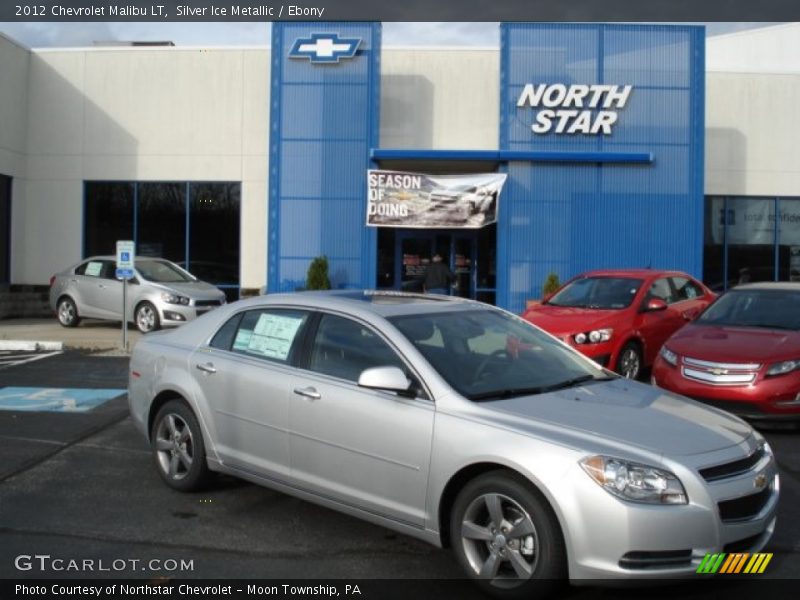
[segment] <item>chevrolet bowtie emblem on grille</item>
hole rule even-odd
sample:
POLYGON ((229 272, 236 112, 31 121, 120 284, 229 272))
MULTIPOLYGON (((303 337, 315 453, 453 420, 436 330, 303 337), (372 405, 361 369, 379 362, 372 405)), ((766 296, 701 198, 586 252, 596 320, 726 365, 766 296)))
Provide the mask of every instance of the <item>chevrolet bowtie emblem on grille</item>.
POLYGON ((755 488, 760 489, 765 488, 767 481, 767 476, 763 473, 759 473, 755 478, 753 483, 755 488))
POLYGON ((719 368, 714 368, 710 369, 710 371, 713 375, 718 376, 729 374, 727 369, 719 368))
POLYGON ((301 59, 306 58, 313 63, 339 63, 340 59, 349 59, 354 57, 361 42, 361 38, 340 38, 337 33, 312 33, 310 38, 297 38, 288 54, 289 58, 301 59))

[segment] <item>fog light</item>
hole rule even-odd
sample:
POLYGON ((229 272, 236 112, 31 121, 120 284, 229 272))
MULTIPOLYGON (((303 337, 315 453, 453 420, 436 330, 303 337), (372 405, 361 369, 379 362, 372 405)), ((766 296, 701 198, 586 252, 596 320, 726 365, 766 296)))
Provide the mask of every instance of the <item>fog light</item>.
POLYGON ((164 311, 164 317, 166 320, 181 321, 185 321, 185 318, 182 314, 170 311, 164 311))

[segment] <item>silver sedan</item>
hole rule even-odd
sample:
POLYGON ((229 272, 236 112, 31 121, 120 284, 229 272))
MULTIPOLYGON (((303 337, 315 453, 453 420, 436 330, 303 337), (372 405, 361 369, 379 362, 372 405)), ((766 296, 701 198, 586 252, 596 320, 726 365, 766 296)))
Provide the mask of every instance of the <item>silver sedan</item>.
POLYGON ((694 574, 707 552, 756 552, 765 546, 774 530, 779 484, 775 461, 765 440, 745 422, 729 414, 643 384, 619 378, 532 325, 504 311, 480 303, 437 296, 382 292, 340 291, 265 296, 231 304, 177 330, 146 337, 136 345, 130 365, 129 400, 133 419, 151 444, 159 474, 170 487, 188 492, 205 484, 211 471, 230 474, 318 503, 453 550, 466 573, 488 591, 513 596, 547 591, 555 580, 660 579, 694 574))
MULTIPOLYGON (((201 281, 177 265, 165 259, 142 257, 136 260, 133 278, 128 286, 126 301, 127 320, 133 322, 143 334, 160 328, 180 325, 225 303, 225 293, 211 284, 201 281)), ((53 276, 50 282, 50 304, 60 324, 65 327, 76 327, 83 318, 103 319, 121 321, 123 317, 123 282, 116 278, 116 256, 94 256, 86 259, 53 276)))

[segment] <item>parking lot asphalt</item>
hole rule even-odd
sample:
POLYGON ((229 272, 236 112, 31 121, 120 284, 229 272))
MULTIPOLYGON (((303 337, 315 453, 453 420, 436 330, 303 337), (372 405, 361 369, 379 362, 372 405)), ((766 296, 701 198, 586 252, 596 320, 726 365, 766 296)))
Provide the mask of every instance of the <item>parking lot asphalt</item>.
MULTIPOLYGON (((290 579, 326 578, 459 579, 462 573, 449 553, 390 531, 289 496, 231 478, 221 477, 204 493, 183 494, 170 489, 160 481, 146 443, 128 417, 124 393, 85 413, 0 411, 0 544, 0 578, 99 577, 261 578, 290 579), (69 560, 93 560, 95 565, 120 565, 120 570, 67 573, 55 570, 20 570, 16 557, 36 554, 69 560)), ((12 386, 114 389, 126 386, 127 359, 67 351, 0 370, 0 390, 12 386)), ((775 555, 764 577, 790 579, 800 578, 800 436, 797 431, 766 431, 781 468, 782 495, 777 528, 767 550, 775 555)), ((669 596, 718 597, 715 590, 688 586, 679 587, 669 596)), ((461 598, 481 597, 469 586, 465 586, 461 598)), ((574 588, 569 595, 580 599, 586 592, 574 588)))

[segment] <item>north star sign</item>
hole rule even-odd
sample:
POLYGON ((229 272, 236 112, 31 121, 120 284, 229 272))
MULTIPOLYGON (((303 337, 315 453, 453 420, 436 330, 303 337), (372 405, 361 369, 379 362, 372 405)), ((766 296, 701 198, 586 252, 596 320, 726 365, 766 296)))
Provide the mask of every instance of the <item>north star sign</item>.
POLYGON ((296 38, 288 56, 295 59, 306 58, 313 63, 338 63, 342 58, 349 59, 354 57, 361 42, 361 38, 344 38, 335 33, 312 33, 310 38, 296 38))
POLYGON ((541 84, 535 85, 530 83, 525 85, 517 101, 517 108, 529 107, 541 109, 536 112, 535 120, 530 129, 537 134, 557 133, 562 134, 611 135, 613 126, 618 120, 617 110, 624 108, 634 86, 628 85, 623 86, 602 84, 585 85, 581 84, 566 85, 562 84, 541 84))

